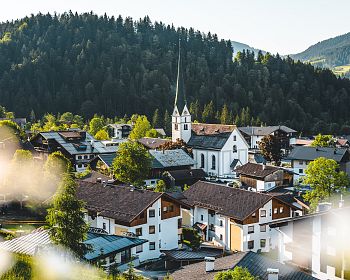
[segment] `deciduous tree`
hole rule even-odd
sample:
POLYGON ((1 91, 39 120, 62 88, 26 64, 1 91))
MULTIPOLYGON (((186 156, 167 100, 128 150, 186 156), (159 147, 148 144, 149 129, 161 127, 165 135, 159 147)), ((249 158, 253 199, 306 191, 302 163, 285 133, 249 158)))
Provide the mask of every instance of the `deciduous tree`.
POLYGON ((281 151, 282 144, 280 140, 276 136, 270 135, 268 135, 263 137, 261 141, 259 143, 259 148, 261 152, 265 159, 271 162, 273 162, 277 165, 280 165, 282 157, 282 149, 281 151))
POLYGON ((315 139, 311 144, 311 146, 316 147, 335 147, 335 140, 333 136, 331 135, 326 135, 318 134, 315 138, 315 139))
POLYGON ((216 274, 214 278, 216 280, 255 280, 259 279, 255 277, 245 268, 243 268, 238 266, 231 270, 223 271, 216 274))

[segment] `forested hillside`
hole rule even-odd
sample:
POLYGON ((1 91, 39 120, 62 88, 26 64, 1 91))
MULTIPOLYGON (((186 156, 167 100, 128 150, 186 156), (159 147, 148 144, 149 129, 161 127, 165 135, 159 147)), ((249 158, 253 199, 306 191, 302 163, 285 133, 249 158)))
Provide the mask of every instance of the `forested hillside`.
POLYGON ((336 132, 349 129, 350 119, 350 81, 346 79, 339 79, 327 70, 315 70, 312 66, 275 56, 259 54, 255 60, 253 53, 241 53, 233 61, 231 41, 218 40, 215 34, 204 34, 192 29, 180 29, 158 22, 152 23, 148 17, 138 21, 127 18, 100 17, 94 14, 78 14, 67 13, 60 15, 36 15, 11 23, 1 23, 0 31, 0 104, 15 112, 17 116, 40 117, 47 112, 55 113, 68 111, 82 115, 87 119, 92 117, 94 113, 102 114, 108 117, 131 115, 135 113, 144 114, 151 118, 157 108, 162 119, 166 114, 166 120, 173 109, 179 36, 182 41, 183 65, 187 99, 195 120, 210 122, 236 123, 240 125, 256 124, 261 122, 273 125, 282 123, 304 132, 336 132))
POLYGON ((298 59, 303 61, 307 61, 316 66, 323 67, 327 67, 333 69, 335 73, 344 75, 350 77, 350 33, 348 33, 343 35, 328 39, 320 42, 310 47, 303 52, 292 56, 294 59, 298 59))

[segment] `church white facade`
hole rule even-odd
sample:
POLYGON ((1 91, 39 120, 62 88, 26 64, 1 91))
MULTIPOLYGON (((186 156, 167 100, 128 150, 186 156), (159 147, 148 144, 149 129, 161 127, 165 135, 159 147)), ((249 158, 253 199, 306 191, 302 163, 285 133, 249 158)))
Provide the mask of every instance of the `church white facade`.
POLYGON ((196 123, 192 123, 192 119, 186 103, 185 90, 181 67, 181 57, 179 52, 176 94, 174 108, 172 116, 172 141, 174 142, 178 139, 184 140, 188 146, 192 148, 195 164, 194 168, 201 168, 209 175, 219 179, 232 178, 235 174, 234 169, 238 166, 248 163, 248 155, 249 145, 239 130, 235 125, 208 124, 196 123))

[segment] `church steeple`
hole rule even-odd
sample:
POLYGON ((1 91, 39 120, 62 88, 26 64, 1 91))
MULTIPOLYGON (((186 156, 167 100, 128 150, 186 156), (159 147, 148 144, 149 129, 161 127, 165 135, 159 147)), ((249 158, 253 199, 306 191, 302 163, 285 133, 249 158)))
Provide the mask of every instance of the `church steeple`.
POLYGON ((188 143, 191 136, 191 116, 187 107, 185 92, 185 88, 183 74, 181 56, 181 44, 179 39, 179 51, 178 64, 176 86, 176 92, 175 97, 174 110, 172 116, 172 141, 176 141, 177 139, 181 139, 188 143))
POLYGON ((178 113, 181 115, 183 112, 185 105, 187 105, 186 102, 185 90, 183 74, 182 66, 181 53, 181 42, 179 38, 178 65, 177 74, 176 89, 175 102, 174 107, 178 109, 178 113))

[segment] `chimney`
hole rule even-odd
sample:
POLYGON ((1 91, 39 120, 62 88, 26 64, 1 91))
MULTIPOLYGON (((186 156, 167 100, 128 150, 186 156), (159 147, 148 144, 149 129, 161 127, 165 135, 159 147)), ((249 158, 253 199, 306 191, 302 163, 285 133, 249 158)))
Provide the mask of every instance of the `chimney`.
POLYGON ((332 206, 332 203, 324 202, 320 203, 319 203, 317 207, 317 212, 325 212, 331 210, 332 206))
POLYGON ((265 170, 266 166, 265 164, 262 164, 262 170, 265 170))
POLYGON ((344 201, 342 193, 340 199, 339 204, 339 208, 342 208, 344 205, 344 201))
POLYGON ((267 276, 268 274, 267 280, 278 280, 279 276, 279 269, 268 268, 267 271, 267 276))
POLYGON ((206 257, 204 258, 205 260, 205 266, 206 272, 210 272, 214 271, 214 264, 215 258, 213 257, 206 257))

